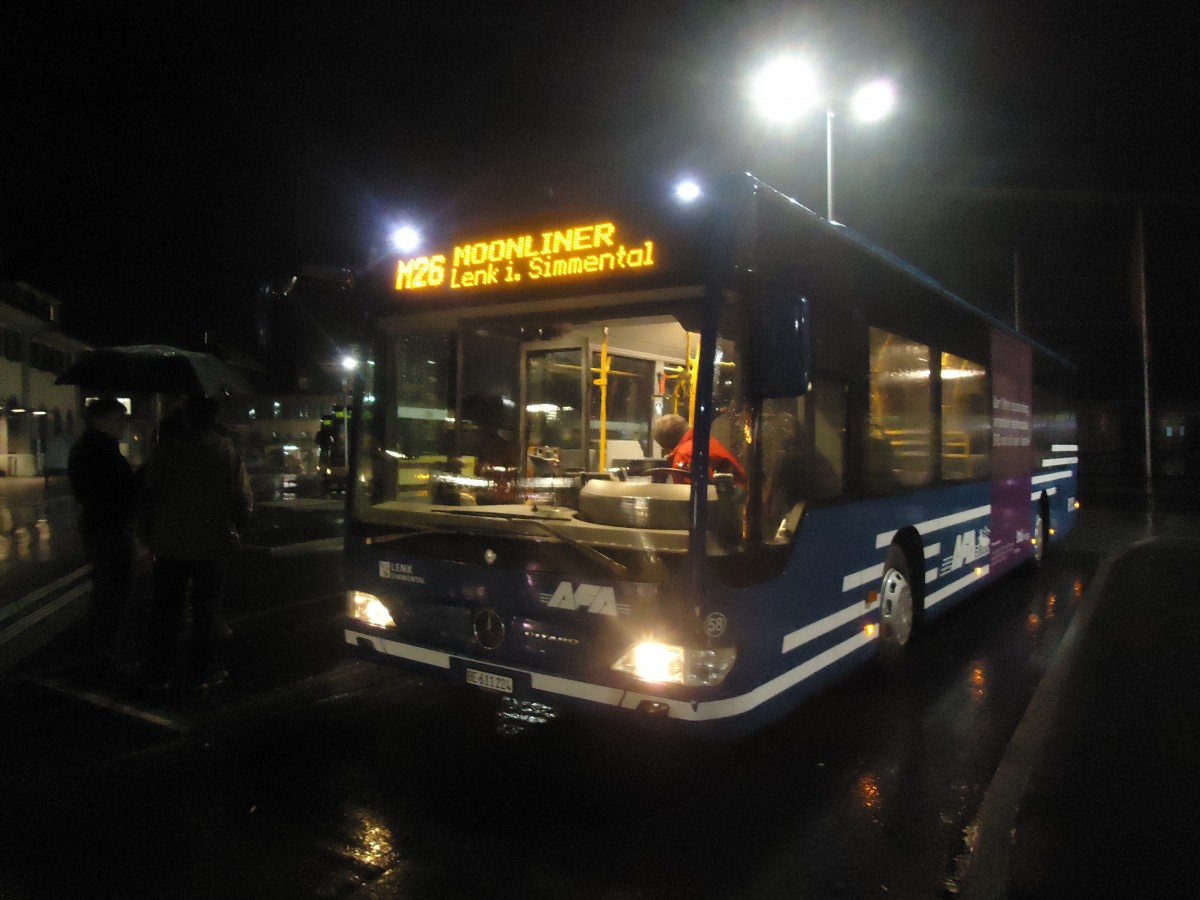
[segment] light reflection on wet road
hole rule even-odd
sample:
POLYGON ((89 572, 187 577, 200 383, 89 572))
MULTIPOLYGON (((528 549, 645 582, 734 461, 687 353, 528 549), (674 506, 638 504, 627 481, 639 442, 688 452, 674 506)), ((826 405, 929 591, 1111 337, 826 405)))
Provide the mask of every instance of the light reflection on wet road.
POLYGON ((5 580, 15 577, 21 566, 31 563, 46 562, 54 558, 80 551, 75 525, 76 508, 71 497, 53 497, 46 499, 36 495, 42 488, 31 491, 24 491, 18 496, 0 493, 0 578, 5 580))
POLYGON ((936 620, 897 664, 864 669, 758 734, 725 745, 668 740, 563 717, 525 728, 526 719, 548 718, 543 710, 512 710, 498 722, 486 697, 449 691, 436 682, 341 660, 334 609, 314 606, 326 616, 240 636, 248 644, 281 641, 312 670, 327 662, 320 681, 247 714, 204 718, 182 739, 67 698, 43 696, 25 685, 4 690, 18 730, 0 741, 0 770, 25 772, 38 789, 17 790, 19 817, 0 812, 0 846, 11 852, 15 834, 34 838, 13 869, 18 897, 55 897, 103 884, 128 896, 273 897, 940 897, 955 891, 967 836, 984 791, 1106 548, 1132 534, 1084 518, 1078 539, 1042 569, 1013 575, 967 605, 936 620), (70 846, 71 867, 61 866, 56 847, 70 846))

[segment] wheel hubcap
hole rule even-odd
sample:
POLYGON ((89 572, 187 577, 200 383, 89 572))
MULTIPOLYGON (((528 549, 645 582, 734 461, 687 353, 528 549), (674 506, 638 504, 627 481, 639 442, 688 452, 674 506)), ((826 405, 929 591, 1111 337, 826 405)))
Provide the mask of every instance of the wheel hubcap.
POLYGON ((913 604, 911 587, 903 574, 894 569, 889 569, 884 575, 881 593, 881 617, 883 637, 898 645, 906 645, 912 632, 913 604))

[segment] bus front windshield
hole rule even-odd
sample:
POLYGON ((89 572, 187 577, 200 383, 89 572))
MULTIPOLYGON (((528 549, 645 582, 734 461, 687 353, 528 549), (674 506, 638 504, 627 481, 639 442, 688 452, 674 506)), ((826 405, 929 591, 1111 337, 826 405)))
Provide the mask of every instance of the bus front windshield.
MULTIPOLYGON (((669 414, 693 422, 695 388, 701 357, 699 301, 637 312, 553 311, 513 318, 462 317, 426 328, 383 330, 376 347, 373 381, 367 388, 356 481, 355 516, 384 524, 406 524, 433 512, 547 516, 572 521, 651 528, 687 527, 678 517, 657 519, 651 510, 639 519, 605 518, 604 510, 675 502, 688 495, 688 478, 666 471, 668 460, 654 439, 654 424, 669 414), (588 505, 588 495, 604 492, 613 497, 588 505)), ((703 350, 713 359, 712 435, 744 468, 748 456, 738 336, 723 328, 715 347, 703 350)), ((733 323, 742 318, 735 314, 721 317, 733 323)))

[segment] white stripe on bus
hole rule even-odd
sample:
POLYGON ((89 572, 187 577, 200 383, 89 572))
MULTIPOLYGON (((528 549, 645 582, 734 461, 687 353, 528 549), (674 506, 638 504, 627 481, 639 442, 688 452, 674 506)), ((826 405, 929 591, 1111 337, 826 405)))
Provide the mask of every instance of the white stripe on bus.
MULTIPOLYGON (((844 640, 745 694, 715 701, 693 703, 531 672, 526 670, 485 661, 477 664, 530 675, 532 687, 544 692, 610 705, 634 709, 644 700, 666 704, 672 717, 692 721, 716 720, 736 716, 750 711, 814 675, 876 639, 876 634, 860 630, 844 640)), ((448 669, 452 658, 447 654, 345 629, 347 643, 355 644, 364 637, 380 652, 448 669)), ((989 566, 983 566, 927 597, 925 606, 930 606, 989 573, 989 566)), ((807 627, 809 628, 842 616, 847 623, 864 612, 856 604, 807 627)), ((456 657, 466 663, 476 662, 466 657, 456 657)))
POLYGON ((1041 464, 1043 468, 1048 468, 1069 465, 1073 465, 1078 463, 1078 457, 1067 457, 1063 458, 1048 458, 1043 460, 1041 464))
POLYGON ((626 692, 620 689, 531 672, 531 686, 535 689, 570 697, 616 706, 620 704, 623 696, 626 692))
MULTIPOLYGON (((919 534, 923 535, 990 515, 991 509, 990 504, 980 507, 926 521, 915 526, 919 534)), ((898 532, 894 530, 878 534, 876 538, 876 549, 881 549, 888 546, 898 532)))
MULTIPOLYGON (((745 694, 720 700, 695 703, 551 676, 540 675, 523 669, 486 662, 477 663, 494 669, 529 674, 534 687, 547 693, 578 698, 602 704, 634 709, 644 700, 667 705, 671 717, 693 721, 715 720, 736 716, 752 710, 875 640, 877 635, 860 630, 841 642, 745 694)), ((379 651, 449 669, 450 655, 345 629, 347 643, 355 643, 365 637, 379 651)), ((463 657, 454 657, 469 664, 477 661, 463 657)))
POLYGON ((851 590, 881 578, 883 573, 883 563, 879 563, 845 576, 842 583, 842 589, 843 593, 851 590))
MULTIPOLYGON (((925 547, 924 556, 926 560, 933 559, 940 555, 941 551, 941 542, 934 542, 925 547)), ((935 567, 926 571, 925 576, 925 581, 927 584, 937 579, 939 574, 939 567, 935 567)))
POLYGON ((1031 485, 1044 484, 1052 481, 1070 478, 1074 477, 1074 472, 1061 471, 1036 475, 1031 478, 1031 485))
POLYGON ((925 608, 932 606, 961 589, 989 574, 991 566, 985 565, 977 569, 974 569, 947 585, 928 595, 925 600, 925 608))
POLYGON ((1066 452, 1073 453, 1078 451, 1078 445, 1074 444, 1053 444, 1049 450, 1053 453, 1066 452))
POLYGON ((1057 487, 1052 486, 1044 491, 1034 491, 1031 495, 1031 501, 1036 502, 1043 496, 1043 492, 1047 496, 1054 496, 1057 492, 1057 487))
MULTIPOLYGON (((881 578, 883 573, 883 564, 880 563, 847 575, 843 578, 842 591, 844 593, 881 578)), ((928 560, 939 555, 941 551, 941 542, 934 542, 924 547, 924 558, 928 560)))
MULTIPOLYGON (((547 675, 489 661, 474 660, 467 657, 452 657, 466 663, 484 666, 488 668, 529 675, 532 687, 546 692, 615 706, 620 704, 624 691, 621 689, 547 675)), ((345 629, 346 643, 356 644, 363 639, 368 640, 377 652, 449 670, 452 658, 449 654, 345 629)))
MULTIPOLYGON (((823 618, 785 635, 783 639, 781 652, 785 654, 796 648, 829 632, 865 614, 870 610, 862 603, 855 603, 823 618)), ((878 568, 882 576, 882 564, 878 568)))
POLYGON ((349 629, 345 629, 345 638, 347 643, 357 645, 363 638, 371 643, 375 651, 446 669, 450 668, 450 655, 446 653, 393 641, 374 635, 360 633, 349 629))
POLYGON ((634 709, 643 699, 668 705, 671 717, 694 721, 715 720, 739 715, 750 711, 876 639, 875 635, 860 631, 845 640, 743 695, 724 699, 693 704, 686 701, 674 700, 652 695, 628 692, 621 706, 634 709))

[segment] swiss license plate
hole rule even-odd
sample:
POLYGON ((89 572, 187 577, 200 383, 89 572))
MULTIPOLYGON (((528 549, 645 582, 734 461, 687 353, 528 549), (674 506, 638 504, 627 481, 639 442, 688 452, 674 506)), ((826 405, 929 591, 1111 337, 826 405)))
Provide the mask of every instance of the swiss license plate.
POLYGON ((466 673, 466 679, 467 683, 487 689, 510 694, 513 692, 513 680, 509 677, 467 668, 466 673))

